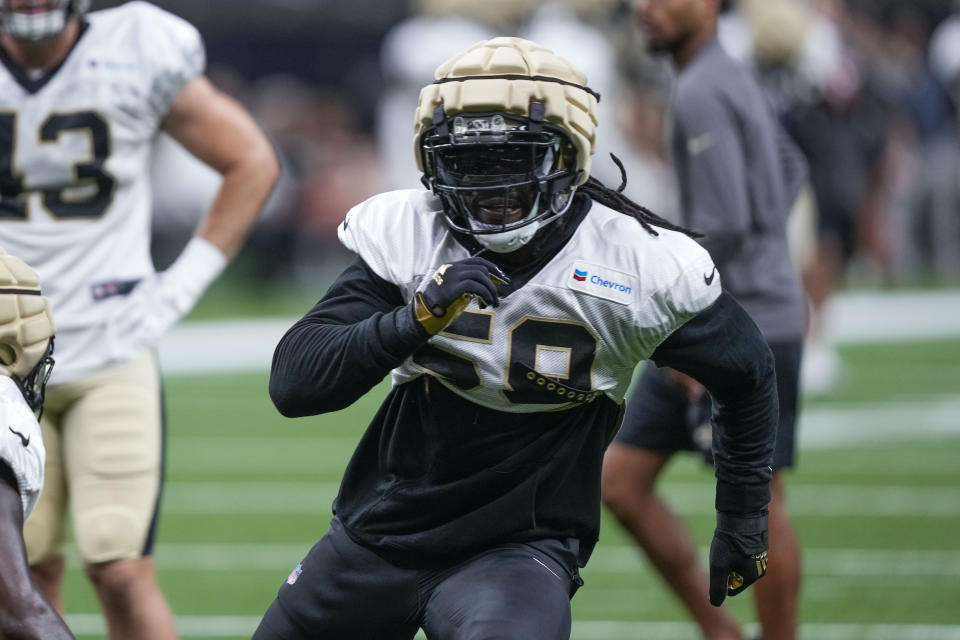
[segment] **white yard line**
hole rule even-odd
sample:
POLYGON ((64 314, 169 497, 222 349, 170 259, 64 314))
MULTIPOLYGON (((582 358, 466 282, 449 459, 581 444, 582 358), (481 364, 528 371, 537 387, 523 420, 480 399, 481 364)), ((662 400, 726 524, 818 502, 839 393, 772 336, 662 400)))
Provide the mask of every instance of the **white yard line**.
MULTIPOLYGON (((960 640, 960 625, 868 624, 802 624, 800 636, 802 640, 960 640)), ((639 638, 655 638, 659 640, 695 640, 699 637, 691 622, 629 622, 607 621, 574 621, 571 638, 575 640, 635 640, 639 638)), ((249 637, 259 624, 259 616, 176 616, 177 629, 181 635, 204 638, 249 637)), ((67 614, 66 621, 76 635, 101 635, 105 633, 105 626, 99 614, 67 614)), ((416 637, 424 638, 422 633, 416 637)))
POLYGON ((836 344, 845 344, 940 339, 960 336, 960 290, 878 292, 870 291, 840 293, 829 301, 825 309, 825 328, 832 342, 836 344))
MULTIPOLYGON (((960 396, 953 395, 918 401, 808 409, 801 414, 799 426, 799 450, 832 449, 846 446, 863 447, 885 442, 901 442, 960 435, 960 396)), ((207 474, 236 469, 239 460, 252 471, 280 471, 296 468, 311 468, 326 463, 341 465, 356 445, 358 436, 294 436, 278 438, 249 436, 239 438, 181 435, 171 439, 169 464, 172 470, 204 470, 207 474)), ((923 469, 956 480, 958 476, 955 460, 941 461, 938 468, 933 461, 922 461, 923 469)), ((283 510, 288 502, 304 498, 308 504, 316 504, 316 498, 306 493, 297 493, 299 484, 290 489, 297 497, 279 495, 284 487, 276 486, 275 509, 283 510)), ((335 495, 336 486, 327 487, 317 484, 317 489, 328 502, 335 495)), ((919 462, 905 461, 911 472, 919 462)), ((217 497, 210 497, 209 502, 215 502, 217 497)), ((201 496, 198 501, 207 500, 201 496)))
MULTIPOLYGON (((872 578, 890 576, 928 578, 948 578, 956 580, 960 589, 960 550, 853 549, 805 547, 802 555, 804 575, 824 577, 872 578)), ((605 546, 600 544, 592 556, 584 572, 612 574, 617 573, 633 573, 646 564, 637 546, 605 546)), ((705 547, 700 549, 700 554, 705 560, 709 550, 705 547)))
POLYGON ((800 449, 832 448, 844 445, 859 445, 896 440, 912 440, 960 434, 960 396, 953 395, 919 401, 811 409, 801 413, 798 436, 800 449))
MULTIPOLYGON (((960 289, 923 292, 862 292, 838 294, 827 306, 825 326, 832 342, 838 344, 935 339, 960 336, 960 289)), ((176 327, 159 344, 159 354, 163 369, 167 374, 231 371, 265 371, 269 369, 274 347, 296 317, 189 322, 176 327)))
MULTIPOLYGON (((801 640, 960 640, 960 625, 858 624, 801 624, 800 635, 801 640)), ((604 621, 580 621, 573 624, 572 640, 636 640, 641 637, 659 640, 696 640, 701 637, 690 622, 626 622, 604 621)))
MULTIPOLYGON (((804 574, 809 576, 845 578, 851 580, 873 579, 880 577, 916 578, 920 579, 947 578, 956 582, 956 587, 960 589, 960 550, 847 549, 807 547, 803 552, 804 574)), ((259 571, 274 572, 283 577, 307 554, 313 542, 279 544, 221 543, 160 543, 154 552, 159 569, 164 572, 183 571, 217 572, 236 571, 259 571)), ((638 548, 630 546, 609 546, 599 545, 593 554, 584 575, 632 573, 642 570, 645 565, 638 548)), ((70 567, 80 567, 80 561, 73 548, 67 550, 70 567)), ((709 550, 705 547, 699 550, 702 557, 706 558, 709 550)))
POLYGON ((190 322, 177 326, 162 338, 158 346, 158 352, 162 370, 167 374, 262 371, 268 371, 276 344, 297 318, 261 318, 190 322))
MULTIPOLYGON (((171 482, 166 485, 163 506, 163 514, 193 515, 283 514, 298 515, 315 515, 328 511, 338 488, 337 483, 291 482, 171 482)), ((917 517, 960 517, 960 490, 955 486, 908 486, 902 485, 872 486, 794 483, 789 490, 791 515, 798 516, 917 517)), ((712 487, 706 482, 668 482, 662 487, 663 495, 681 515, 710 515, 714 513, 712 487)))

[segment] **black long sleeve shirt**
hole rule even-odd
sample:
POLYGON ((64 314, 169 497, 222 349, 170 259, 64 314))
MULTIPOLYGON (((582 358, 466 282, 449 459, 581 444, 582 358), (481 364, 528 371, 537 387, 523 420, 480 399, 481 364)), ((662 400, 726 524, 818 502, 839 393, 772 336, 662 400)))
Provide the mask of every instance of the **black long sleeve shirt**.
MULTIPOLYGON (((604 450, 619 425, 622 407, 604 395, 568 410, 513 414, 479 406, 446 389, 429 374, 392 388, 364 434, 346 470, 333 510, 351 536, 397 564, 418 566, 447 564, 495 544, 544 538, 578 539, 581 564, 585 564, 598 538, 600 515, 600 472, 604 450)), ((288 331, 277 346, 271 372, 270 395, 282 414, 292 417, 330 412, 348 406, 382 380, 395 367, 427 344, 429 338, 396 286, 384 280, 359 259, 343 273, 320 302, 288 331)), ((692 375, 706 385, 717 403, 717 509, 733 513, 755 513, 766 506, 777 404, 772 356, 754 323, 731 297, 723 293, 717 302, 672 333, 655 351, 652 360, 692 375)))

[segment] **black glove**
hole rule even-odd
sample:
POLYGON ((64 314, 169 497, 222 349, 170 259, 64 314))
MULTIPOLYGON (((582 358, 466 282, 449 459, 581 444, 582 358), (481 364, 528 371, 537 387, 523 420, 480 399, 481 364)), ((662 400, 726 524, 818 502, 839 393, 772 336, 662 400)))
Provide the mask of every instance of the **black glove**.
POLYGON ((476 256, 461 261, 442 265, 435 271, 427 285, 416 294, 415 307, 417 319, 432 336, 438 333, 458 316, 469 303, 472 297, 476 297, 481 307, 499 305, 499 297, 494 285, 507 284, 509 280, 498 267, 488 260, 476 256))
POLYGON ((766 573, 768 542, 768 518, 766 510, 749 516, 717 512, 717 524, 709 554, 710 572, 709 598, 712 605, 720 606, 727 595, 735 596, 752 584, 766 573))

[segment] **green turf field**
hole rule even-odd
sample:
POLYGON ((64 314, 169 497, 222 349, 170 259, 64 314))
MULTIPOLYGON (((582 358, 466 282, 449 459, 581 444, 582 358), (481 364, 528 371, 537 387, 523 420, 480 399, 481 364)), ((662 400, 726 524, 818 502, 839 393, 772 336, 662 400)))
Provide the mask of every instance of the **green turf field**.
MULTIPOLYGON (((791 503, 805 555, 801 615, 805 640, 960 640, 960 426, 960 340, 931 343, 864 345, 842 349, 846 378, 831 397, 805 403, 811 426, 800 453, 800 467, 791 477, 791 503)), ((332 415, 296 420, 283 419, 269 404, 266 374, 176 377, 167 380, 169 422, 168 479, 156 553, 162 585, 176 614, 183 638, 247 638, 287 574, 325 529, 339 478, 354 444, 385 390, 381 386, 352 408, 332 415)), ((576 640, 696 639, 693 628, 613 522, 605 518, 599 548, 583 574, 586 584, 573 601, 576 640)), ((712 530, 712 475, 687 457, 672 465, 664 487, 706 551, 712 530)), ((81 638, 103 637, 97 602, 72 556, 65 593, 68 620, 81 638)), ((749 625, 753 618, 748 594, 728 601, 736 617, 749 625)))

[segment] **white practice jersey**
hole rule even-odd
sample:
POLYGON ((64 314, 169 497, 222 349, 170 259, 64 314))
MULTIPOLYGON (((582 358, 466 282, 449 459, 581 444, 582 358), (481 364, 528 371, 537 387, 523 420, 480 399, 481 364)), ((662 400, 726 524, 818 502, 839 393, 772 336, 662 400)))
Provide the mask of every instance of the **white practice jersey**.
POLYGON ((152 142, 172 102, 183 86, 203 72, 205 57, 201 36, 191 24, 150 4, 140 1, 86 15, 80 38, 62 66, 48 76, 34 78, 17 68, 4 54, 0 59, 0 136, 0 245, 32 266, 40 276, 45 295, 52 301, 57 328, 57 366, 52 378, 55 383, 75 379, 105 366, 111 359, 105 323, 135 282, 155 272, 150 256, 151 200, 149 169, 152 142))
MULTIPOLYGON (((544 392, 557 395, 549 409, 565 409, 603 393, 619 404, 623 400, 637 363, 647 358, 668 335, 716 300, 721 291, 720 280, 709 254, 687 235, 662 229, 653 237, 634 219, 595 202, 567 245, 522 287, 525 295, 506 295, 497 308, 480 309, 475 301, 449 326, 393 372, 394 386, 429 372, 456 393, 476 403, 497 410, 517 412, 545 411, 544 392)), ((439 266, 470 257, 447 229, 439 201, 425 190, 406 190, 380 194, 351 209, 339 229, 340 240, 363 259, 377 275, 398 286, 410 302, 439 266)))
POLYGON ((25 518, 30 515, 39 497, 43 484, 44 473, 45 451, 41 436, 40 427, 33 413, 16 384, 8 376, 0 376, 0 457, 12 470, 17 482, 23 505, 25 518))

